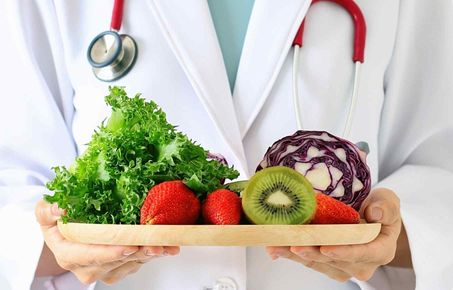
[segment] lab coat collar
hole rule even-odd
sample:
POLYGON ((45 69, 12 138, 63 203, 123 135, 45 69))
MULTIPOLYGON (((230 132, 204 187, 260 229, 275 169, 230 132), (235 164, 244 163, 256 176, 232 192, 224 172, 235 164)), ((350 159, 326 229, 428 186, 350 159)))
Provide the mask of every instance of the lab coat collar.
POLYGON ((216 126, 225 143, 230 147, 237 160, 241 163, 242 167, 236 169, 248 173, 246 161, 238 124, 221 51, 215 31, 207 1, 193 0, 148 0, 149 5, 161 30, 192 85, 194 90, 216 126))
MULTIPOLYGON (((250 19, 239 66, 234 90, 233 99, 238 119, 241 136, 243 139, 261 110, 268 97, 291 47, 295 35, 310 5, 311 0, 275 1, 267 0, 269 1, 255 1, 253 11, 250 19)), ((283 85, 292 85, 288 83, 283 85)), ((287 100, 290 101, 290 95, 287 100)))

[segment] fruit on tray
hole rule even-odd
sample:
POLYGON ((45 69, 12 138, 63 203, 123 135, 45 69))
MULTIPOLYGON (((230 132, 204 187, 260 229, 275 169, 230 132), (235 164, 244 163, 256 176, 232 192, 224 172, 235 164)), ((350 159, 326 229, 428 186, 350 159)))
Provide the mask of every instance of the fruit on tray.
POLYGON ((291 168, 280 166, 275 166, 264 169, 256 173, 250 180, 243 193, 242 200, 242 204, 245 215, 252 222, 256 224, 303 224, 309 222, 315 213, 316 205, 315 194, 311 184, 304 176, 291 168))
POLYGON ((45 196, 46 201, 56 204, 67 212, 60 218, 64 222, 111 224, 194 224, 200 221, 201 201, 205 200, 203 214, 205 223, 220 224, 236 224, 240 222, 241 205, 249 221, 258 224, 304 224, 313 219, 317 223, 344 223, 359 222, 358 213, 323 196, 315 196, 314 189, 358 210, 371 189, 371 174, 366 162, 367 151, 349 141, 323 131, 298 131, 277 141, 268 149, 251 181, 238 181, 223 185, 225 180, 234 180, 240 173, 220 154, 210 153, 167 121, 165 113, 152 101, 148 101, 139 95, 129 97, 123 87, 110 87, 110 93, 105 99, 112 111, 111 115, 94 133, 85 150, 70 167, 61 166, 53 168, 57 176, 46 185, 54 194, 45 196), (218 194, 217 189, 230 190, 229 194, 218 194), (319 206, 315 216, 316 198, 319 206))
POLYGON ((141 208, 140 224, 177 224, 184 225, 195 224, 199 216, 201 206, 198 197, 180 180, 163 182, 151 188, 141 208))
POLYGON ((358 212, 353 208, 325 194, 321 193, 317 193, 316 196, 317 208, 313 220, 310 222, 313 224, 356 224, 360 222, 360 216, 358 212))
POLYGON ((236 225, 240 222, 242 214, 242 207, 241 200, 238 195, 234 192, 230 190, 224 189, 219 189, 207 195, 207 197, 203 203, 202 208, 202 213, 204 224, 225 225, 236 225))
POLYGON ((294 169, 305 176, 310 182, 315 190, 322 192, 337 199, 353 207, 357 210, 360 209, 362 203, 369 194, 371 186, 371 175, 370 170, 366 162, 366 152, 361 151, 359 147, 347 140, 338 137, 324 131, 308 131, 300 130, 291 135, 283 138, 275 142, 267 151, 257 168, 258 171, 264 168, 276 166, 286 166, 294 169))

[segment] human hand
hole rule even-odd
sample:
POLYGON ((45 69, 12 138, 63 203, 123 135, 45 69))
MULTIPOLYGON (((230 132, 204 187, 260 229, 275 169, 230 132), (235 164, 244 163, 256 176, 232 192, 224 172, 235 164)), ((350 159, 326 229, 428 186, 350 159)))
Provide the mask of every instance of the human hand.
POLYGON ((57 225, 57 220, 64 212, 55 204, 52 205, 41 199, 37 204, 35 209, 35 213, 37 220, 41 227, 45 242, 55 257, 56 261, 61 268, 73 272, 82 283, 89 284, 94 282, 100 280, 107 284, 113 284, 128 275, 137 272, 143 264, 157 257, 168 255, 175 255, 179 253, 179 247, 152 247, 124 246, 94 245, 74 243, 67 240, 60 234, 57 225))
POLYGON ((337 246, 303 246, 281 247, 267 247, 266 249, 271 258, 275 260, 280 257, 286 258, 302 264, 324 274, 337 281, 344 282, 353 277, 365 282, 370 279, 378 267, 389 263, 394 259, 397 248, 397 242, 401 229, 401 220, 399 199, 393 191, 383 188, 372 190, 372 191, 363 204, 359 214, 369 222, 378 222, 382 223, 381 232, 375 240, 366 244, 337 246))

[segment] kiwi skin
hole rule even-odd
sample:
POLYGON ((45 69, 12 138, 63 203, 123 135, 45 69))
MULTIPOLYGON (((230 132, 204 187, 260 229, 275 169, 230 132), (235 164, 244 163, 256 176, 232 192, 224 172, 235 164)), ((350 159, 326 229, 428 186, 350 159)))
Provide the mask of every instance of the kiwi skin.
POLYGON ((229 183, 224 185, 224 188, 232 191, 238 193, 241 197, 249 181, 248 180, 244 180, 242 181, 237 181, 229 183))
POLYGON ((249 181, 243 192, 242 199, 242 205, 244 213, 249 221, 255 224, 302 224, 310 222, 314 215, 316 210, 316 202, 315 193, 311 184, 303 175, 293 169, 282 166, 276 166, 263 169, 255 174, 249 181), (268 204, 264 205, 259 203, 271 196, 273 191, 267 187, 274 184, 279 180, 280 186, 284 186, 286 190, 278 188, 281 191, 289 193, 294 189, 299 193, 288 194, 284 193, 294 206, 298 208, 292 210, 289 206, 285 212, 285 206, 279 207, 268 204), (264 206, 273 208, 265 210, 264 206), (268 196, 265 196, 268 189, 271 193, 267 192, 268 196), (273 210, 272 214, 269 210, 273 210))

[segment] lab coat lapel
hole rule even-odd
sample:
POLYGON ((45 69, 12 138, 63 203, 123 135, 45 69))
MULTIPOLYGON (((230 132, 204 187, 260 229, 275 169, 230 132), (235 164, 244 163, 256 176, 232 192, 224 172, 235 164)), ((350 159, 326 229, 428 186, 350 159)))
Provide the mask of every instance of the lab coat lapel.
POLYGON ((246 36, 243 48, 236 81, 233 100, 237 115, 241 136, 243 138, 253 123, 263 106, 274 85, 283 64, 291 47, 292 42, 301 22, 309 7, 311 0, 275 1, 268 0, 266 1, 255 1, 253 11, 250 19, 246 36))
POLYGON ((198 0, 148 0, 149 5, 166 39, 190 81, 194 90, 224 139, 242 166, 243 171, 247 172, 247 166, 234 107, 224 63, 207 2, 198 0))

